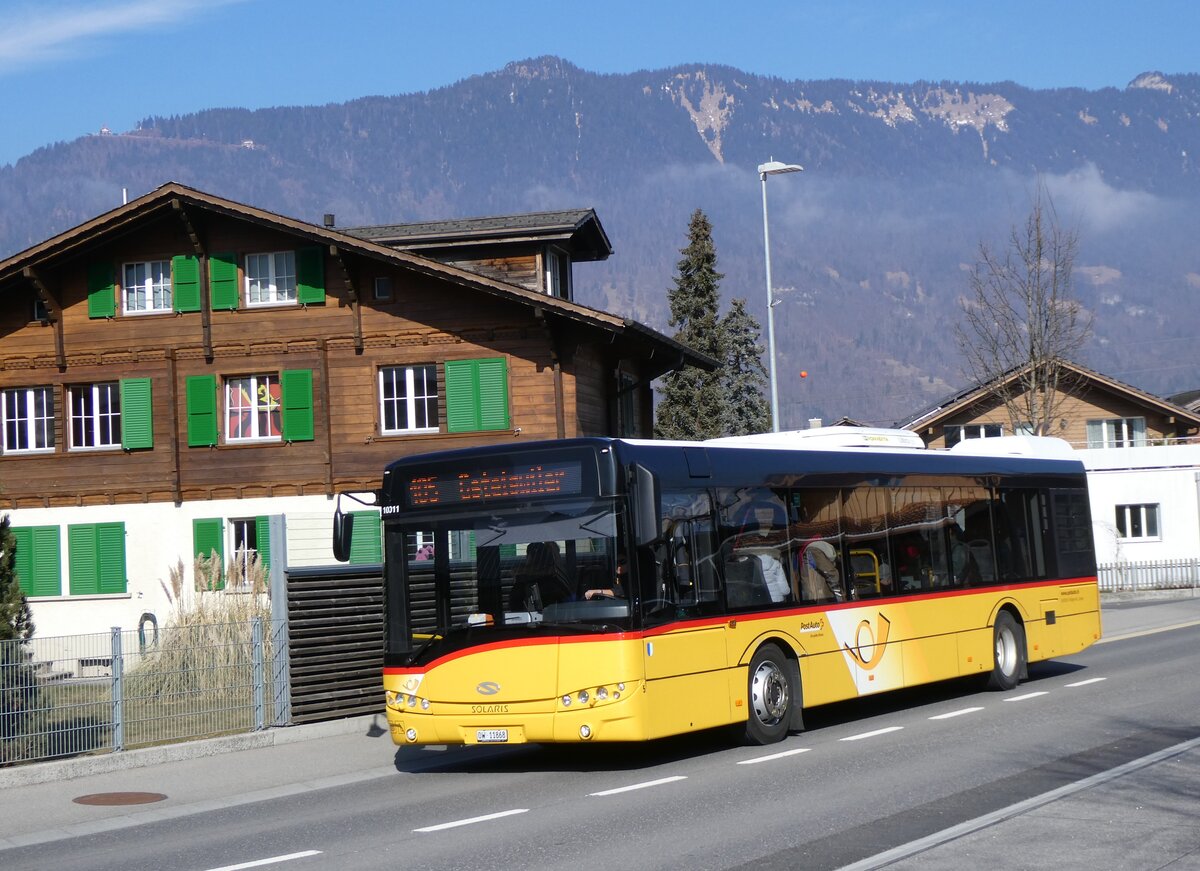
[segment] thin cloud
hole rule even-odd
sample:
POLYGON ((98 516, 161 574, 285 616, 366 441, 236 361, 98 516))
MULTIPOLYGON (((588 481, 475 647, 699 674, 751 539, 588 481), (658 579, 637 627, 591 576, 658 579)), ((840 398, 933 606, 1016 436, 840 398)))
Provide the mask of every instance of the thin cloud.
POLYGON ((117 2, 61 5, 45 2, 28 5, 0 21, 0 74, 42 63, 78 57, 99 40, 132 32, 167 26, 184 21, 217 7, 246 1, 242 0, 121 0, 117 2))

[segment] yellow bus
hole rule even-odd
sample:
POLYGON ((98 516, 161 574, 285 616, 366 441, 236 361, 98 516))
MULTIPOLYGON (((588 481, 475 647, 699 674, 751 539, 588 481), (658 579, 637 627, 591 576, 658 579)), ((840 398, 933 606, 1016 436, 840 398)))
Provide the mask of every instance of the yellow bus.
MULTIPOLYGON (((644 740, 728 725, 751 743, 767 744, 802 729, 804 709, 894 689, 975 674, 1004 690, 1026 677, 1027 663, 1081 651, 1101 636, 1096 571, 1084 468, 1061 440, 1018 437, 965 441, 947 451, 926 450, 916 435, 903 431, 835 427, 693 443, 590 438, 444 452, 406 458, 387 467, 377 497, 382 517, 386 621, 383 683, 390 734, 398 745, 644 740)), ((334 552, 347 555, 353 516, 335 513, 334 552)))

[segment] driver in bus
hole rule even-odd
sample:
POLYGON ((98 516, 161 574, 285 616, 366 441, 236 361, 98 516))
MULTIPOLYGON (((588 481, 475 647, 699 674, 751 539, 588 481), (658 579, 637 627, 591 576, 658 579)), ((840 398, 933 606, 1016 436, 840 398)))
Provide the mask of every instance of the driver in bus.
POLYGON ((626 598, 625 586, 628 578, 628 566, 624 557, 619 557, 616 563, 613 582, 610 586, 602 588, 592 588, 585 591, 584 598, 588 600, 603 598, 626 598))

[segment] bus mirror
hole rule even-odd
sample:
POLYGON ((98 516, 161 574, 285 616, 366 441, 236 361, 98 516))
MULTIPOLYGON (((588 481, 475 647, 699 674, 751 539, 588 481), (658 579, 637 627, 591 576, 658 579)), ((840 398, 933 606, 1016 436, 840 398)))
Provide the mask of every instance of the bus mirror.
POLYGON ((652 544, 661 537, 661 521, 659 511, 660 503, 657 490, 657 480, 651 471, 640 465, 635 464, 633 468, 632 497, 633 525, 636 545, 641 546, 652 544))
POLYGON ((339 507, 334 511, 333 522, 333 537, 332 546, 335 559, 340 562, 349 562, 354 518, 353 514, 344 514, 339 507))

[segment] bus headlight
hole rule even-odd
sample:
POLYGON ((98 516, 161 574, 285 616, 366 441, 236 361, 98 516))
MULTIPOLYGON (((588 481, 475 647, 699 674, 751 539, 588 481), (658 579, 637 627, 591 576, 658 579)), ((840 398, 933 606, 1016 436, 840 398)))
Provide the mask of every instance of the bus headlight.
POLYGON ((589 700, 590 696, 588 690, 582 690, 577 693, 577 698, 580 704, 586 704, 589 700))
POLYGON ((600 686, 596 691, 596 697, 597 701, 605 701, 608 697, 608 691, 606 687, 600 686))
POLYGON ((564 707, 570 707, 572 700, 570 694, 563 696, 561 700, 564 707))
POLYGON ((421 705, 422 710, 428 710, 430 706, 430 700, 422 698, 420 702, 420 707, 421 705))

